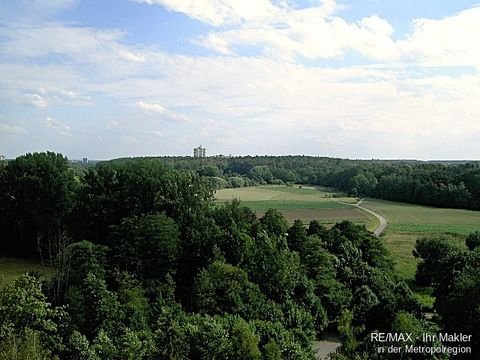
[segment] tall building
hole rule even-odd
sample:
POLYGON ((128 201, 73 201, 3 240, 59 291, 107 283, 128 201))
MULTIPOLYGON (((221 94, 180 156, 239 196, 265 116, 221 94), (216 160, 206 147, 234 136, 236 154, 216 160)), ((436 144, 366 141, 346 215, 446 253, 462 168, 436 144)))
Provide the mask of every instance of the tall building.
POLYGON ((194 149, 194 157, 197 158, 201 158, 206 157, 206 148, 204 148, 200 145, 199 147, 195 148, 194 149))
POLYGON ((0 161, 4 161, 5 160, 5 156, 4 155, 0 155, 0 161))

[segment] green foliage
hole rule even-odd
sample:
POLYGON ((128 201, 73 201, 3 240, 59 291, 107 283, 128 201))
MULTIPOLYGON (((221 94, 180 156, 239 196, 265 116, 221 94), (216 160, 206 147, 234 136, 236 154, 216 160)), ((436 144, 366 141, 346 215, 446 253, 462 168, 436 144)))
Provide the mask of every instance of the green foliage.
POLYGON ((272 300, 281 302, 291 297, 301 277, 300 259, 297 253, 291 252, 288 248, 285 238, 271 238, 264 234, 260 234, 256 240, 254 250, 252 255, 247 261, 246 266, 250 279, 259 285, 263 293, 272 300))
POLYGON ((239 359, 252 360, 261 359, 261 354, 259 348, 258 349, 259 338, 254 332, 251 326, 245 321, 241 318, 235 317, 231 320, 230 331, 231 335, 232 349, 232 359, 239 359))
POLYGON ((117 292, 120 305, 125 316, 125 324, 130 330, 139 331, 146 329, 148 320, 149 306, 148 300, 145 295, 145 291, 140 282, 136 280, 133 276, 124 272, 117 275, 118 288, 117 292))
POLYGON ((161 308, 158 318, 153 336, 155 344, 154 358, 158 358, 168 360, 184 360, 189 359, 190 343, 189 332, 193 330, 188 324, 188 320, 187 316, 177 303, 171 307, 167 306, 161 308))
POLYGON ((189 327, 189 335, 191 338, 191 344, 192 344, 189 355, 189 359, 210 359, 215 360, 230 359, 232 351, 232 343, 229 338, 229 332, 223 319, 224 318, 205 316, 193 316, 190 321, 191 325, 189 327))
POLYGON ((417 268, 417 272, 415 277, 418 284, 428 286, 433 285, 443 288, 442 284, 448 284, 454 275, 454 270, 463 268, 464 264, 462 257, 464 249, 454 242, 451 237, 445 236, 437 236, 429 238, 425 237, 417 240, 414 252, 414 256, 422 259, 417 268))
POLYGON ((306 347, 302 347, 297 340, 293 332, 287 329, 281 324, 282 323, 266 321, 256 320, 251 323, 256 333, 260 338, 259 346, 262 353, 262 358, 267 359, 284 359, 313 360, 313 354, 310 346, 306 347))
POLYGON ((299 251, 302 247, 306 241, 307 235, 307 231, 302 221, 300 220, 295 220, 292 226, 288 230, 287 241, 289 248, 293 251, 299 251))
POLYGON ((87 241, 80 241, 82 242, 73 243, 66 247, 62 252, 58 254, 58 258, 63 258, 63 262, 61 265, 58 261, 57 264, 62 266, 59 270, 59 274, 61 278, 65 283, 64 285, 67 289, 70 286, 81 286, 86 278, 88 273, 96 274, 102 278, 106 276, 105 265, 107 262, 107 253, 108 249, 106 246, 96 245, 87 241))
POLYGON ((195 289, 194 293, 195 303, 195 307, 200 313, 215 314, 221 314, 226 313, 237 314, 247 319, 253 319, 259 317, 266 301, 265 297, 258 286, 249 281, 247 273, 243 270, 234 266, 217 261, 215 261, 206 269, 200 272, 195 283, 195 289))
POLYGON ((175 222, 164 214, 153 214, 139 217, 134 216, 123 220, 120 225, 114 227, 111 241, 114 263, 122 270, 130 272, 141 279, 155 279, 164 280, 167 274, 174 275, 176 271, 178 258, 180 254, 180 234, 177 226, 175 222))
POLYGON ((416 280, 422 283, 427 283, 433 286, 436 299, 434 307, 441 317, 445 330, 452 332, 461 332, 473 335, 471 344, 473 353, 480 350, 480 313, 477 300, 480 295, 480 281, 478 275, 480 271, 480 252, 478 248, 471 251, 450 242, 448 238, 443 237, 421 238, 417 243, 414 254, 422 259, 417 269, 416 280))
POLYGON ((478 305, 478 300, 480 296, 480 279, 478 275, 480 272, 480 254, 477 250, 476 259, 467 260, 467 266, 464 271, 456 276, 447 293, 442 299, 436 299, 435 307, 442 317, 443 322, 446 328, 451 332, 461 332, 472 335, 472 342, 471 340, 472 351, 475 355, 480 349, 480 308, 478 305))
MULTIPOLYGON (((40 239, 42 250, 49 249, 56 274, 41 286, 35 278, 27 275, 6 287, 0 294, 0 353, 27 358, 36 351, 37 358, 98 359, 313 359, 311 341, 328 329, 338 329, 344 343, 336 356, 340 359, 366 359, 374 353, 365 338, 370 331, 452 331, 459 322, 461 331, 479 337, 478 297, 480 253, 476 234, 472 234, 466 242, 470 250, 446 238, 427 238, 418 240, 415 252, 419 262, 417 282, 433 287, 440 330, 423 320, 420 306, 408 285, 393 274, 393 262, 381 239, 375 238, 363 227, 345 221, 328 230, 316 220, 306 228, 300 219, 290 226, 279 211, 270 209, 258 220, 253 211, 234 200, 219 208, 213 205, 212 180, 228 185, 298 181, 337 186, 361 194, 379 194, 386 197, 396 190, 399 197, 419 202, 425 201, 425 179, 430 178, 433 193, 444 203, 456 195, 455 205, 475 206, 480 189, 475 182, 479 174, 476 167, 467 167, 453 181, 450 172, 434 165, 416 173, 407 166, 384 163, 367 164, 337 160, 293 157, 274 162, 269 158, 224 159, 199 161, 194 164, 185 159, 176 163, 166 159, 127 159, 104 163, 70 179, 70 170, 63 171, 64 158, 46 154, 27 157, 0 169, 1 195, 0 214, 7 233, 36 241, 18 245, 30 247, 40 239), (51 184, 53 190, 34 205, 35 211, 21 209, 23 226, 12 225, 12 208, 26 205, 26 199, 10 190, 19 188, 11 180, 16 178, 29 196, 49 191, 44 184, 51 184), (50 166, 59 183, 49 175, 40 178, 41 168, 49 173, 50 166), (443 186, 433 174, 433 170, 443 171, 443 186), (26 177, 13 171, 23 165, 26 177), (41 202, 46 202, 46 214, 39 212, 41 202), (412 195, 408 192, 416 186, 421 190, 412 195), (55 308, 49 303, 64 304, 65 308, 55 308), (30 233, 18 234, 29 227, 30 233)), ((331 193, 291 186, 285 193, 294 198, 303 190, 329 197, 331 193)))
POLYGON ((342 352, 346 353, 350 353, 355 350, 358 345, 358 343, 356 339, 356 335, 357 331, 352 324, 353 319, 353 315, 351 311, 346 309, 341 312, 338 323, 338 331, 342 339, 342 352))
POLYGON ((29 275, 23 275, 12 283, 4 288, 0 294, 0 340, 5 339, 13 333, 23 335, 27 328, 33 330, 52 338, 57 334, 58 326, 65 314, 61 308, 53 308, 42 292, 40 283, 33 277, 29 275))
POLYGON ((278 210, 274 209, 269 209, 259 221, 260 225, 260 231, 264 231, 270 236, 275 236, 279 237, 281 236, 285 236, 286 232, 288 228, 288 224, 284 217, 278 210))
POLYGON ((208 168, 207 174, 217 176, 221 173, 229 182, 231 187, 280 183, 295 183, 334 187, 350 194, 374 197, 383 199, 450 208, 454 207, 459 208, 480 209, 480 169, 478 163, 442 163, 406 161, 352 160, 299 156, 248 156, 231 158, 208 158, 208 165, 195 159, 172 157, 162 158, 163 161, 180 170, 193 170, 203 175, 208 168), (238 182, 230 181, 235 178, 238 182), (241 183, 247 180, 247 184, 241 183))
POLYGON ((118 299, 117 293, 108 290, 105 280, 101 277, 91 272, 89 272, 81 286, 73 286, 68 289, 66 296, 66 302, 74 324, 79 331, 84 334, 90 339, 94 338, 102 330, 111 335, 118 334, 125 316, 118 299))
POLYGON ((42 343, 40 333, 27 328, 22 336, 15 333, 9 335, 2 341, 0 341, 0 360, 58 360, 58 358, 51 355, 51 352, 45 349, 42 343))
POLYGON ((48 152, 27 154, 9 162, 0 174, 0 239, 0 249, 23 255, 27 254, 34 255, 39 250, 47 257, 53 257, 59 249, 57 245, 59 236, 65 228, 65 221, 73 206, 75 191, 78 184, 72 171, 68 166, 67 159, 60 154, 48 152))
POLYGON ((234 199, 230 203, 226 203, 224 207, 217 207, 212 211, 212 215, 216 224, 220 229, 221 233, 216 244, 223 253, 229 263, 237 265, 243 262, 250 254, 253 244, 253 239, 249 236, 252 227, 256 222, 256 216, 249 208, 241 206, 239 201, 234 199))
POLYGON ((480 246, 480 232, 478 231, 475 232, 470 234, 469 234, 466 239, 466 246, 471 250, 473 250, 480 246))
POLYGON ((352 303, 353 307, 353 319, 356 324, 364 324, 368 318, 371 314, 373 310, 379 303, 379 301, 377 297, 367 285, 363 285, 357 289, 353 295, 352 303))

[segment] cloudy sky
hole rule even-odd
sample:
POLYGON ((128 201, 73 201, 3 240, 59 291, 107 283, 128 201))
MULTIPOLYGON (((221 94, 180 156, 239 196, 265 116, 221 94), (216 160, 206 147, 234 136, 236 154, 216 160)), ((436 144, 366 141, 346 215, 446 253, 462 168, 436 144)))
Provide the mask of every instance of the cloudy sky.
POLYGON ((193 146, 204 145, 209 154, 298 154, 361 158, 480 159, 480 3, 465 0, 57 0, 0 1, 0 153, 10 158, 29 152, 50 150, 60 152, 71 158, 105 159, 126 156, 155 155, 191 155, 193 146))

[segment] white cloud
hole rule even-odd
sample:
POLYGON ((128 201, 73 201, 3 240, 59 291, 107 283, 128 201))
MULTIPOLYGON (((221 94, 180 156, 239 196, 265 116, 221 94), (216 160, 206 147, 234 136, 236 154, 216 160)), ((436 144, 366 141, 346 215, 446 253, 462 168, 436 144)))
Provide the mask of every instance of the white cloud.
MULTIPOLYGON (((152 149, 160 151, 156 136, 163 136, 162 146, 179 144, 186 147, 200 143, 225 153, 302 153, 364 157, 480 157, 475 134, 480 133, 480 81, 476 70, 463 74, 437 75, 434 70, 424 71, 421 66, 479 65, 480 45, 464 31, 480 33, 475 21, 479 9, 471 9, 441 20, 417 20, 410 36, 400 41, 392 40, 393 27, 385 20, 375 14, 352 23, 335 15, 335 2, 329 1, 330 11, 326 2, 304 9, 279 5, 276 21, 261 14, 232 15, 227 10, 197 15, 221 25, 202 39, 225 56, 190 56, 170 54, 156 49, 126 44, 122 31, 103 31, 57 24, 25 29, 2 31, 5 41, 0 42, 2 56, 0 98, 3 102, 30 103, 42 109, 60 104, 90 106, 88 116, 97 120, 106 143, 116 136, 136 147, 140 153, 150 141, 152 149), (344 56, 348 50, 355 50, 380 65, 328 68, 301 65, 298 56, 314 59, 344 56), (257 46, 266 56, 234 56, 242 45, 257 46), (110 114, 100 107, 102 98, 108 100, 108 111, 128 111, 125 115, 110 114), (47 61, 52 54, 60 54, 61 64, 47 61), (39 58, 43 65, 34 64, 39 58), (443 34, 439 40, 434 33, 443 34)), ((51 129, 71 133, 70 127, 50 117, 44 121, 51 129)), ((101 154, 106 147, 93 144, 101 154)), ((188 4, 197 12, 196 3, 188 4)), ((86 125, 78 123, 76 130, 86 125)))
POLYGON ((175 112, 167 109, 160 105, 155 103, 149 103, 142 101, 140 101, 135 104, 136 107, 148 112, 153 113, 161 114, 161 119, 167 121, 179 123, 186 122, 190 122, 190 119, 186 116, 180 113, 175 112))
POLYGON ((462 11, 457 14, 439 20, 425 19, 416 19, 414 22, 414 30, 406 39, 398 42, 398 46, 404 58, 408 61, 412 61, 417 62, 423 65, 434 66, 448 66, 471 65, 475 66, 480 70, 480 45, 477 34, 480 34, 480 7, 475 7, 462 11))
POLYGON ((62 11, 73 7, 79 0, 16 0, 14 1, 3 1, 1 4, 0 19, 0 23, 13 24, 31 25, 42 21, 62 11))
POLYGON ((110 121, 106 123, 106 127, 109 129, 115 129, 120 127, 120 123, 118 121, 114 120, 110 120, 110 121))
POLYGON ((70 126, 62 123, 56 120, 51 117, 46 117, 44 121, 45 125, 49 128, 57 130, 64 134, 70 134, 71 128, 70 126))
POLYGON ((107 74, 117 71, 128 71, 130 66, 143 63, 147 59, 136 50, 123 45, 120 41, 126 34, 120 30, 98 30, 86 27, 76 27, 50 23, 42 26, 32 26, 9 28, 0 28, 0 34, 5 40, 0 42, 0 52, 11 58, 32 59, 46 57, 50 55, 61 55, 67 57, 72 63, 93 65, 97 67, 101 65, 103 71, 107 74))
POLYGON ((281 9, 272 5, 270 1, 266 0, 170 0, 131 0, 138 3, 153 4, 161 5, 171 11, 183 13, 193 18, 212 25, 217 26, 227 24, 236 24, 248 21, 254 21, 258 22, 270 17, 272 13, 276 13, 281 9))
POLYGON ((44 108, 48 107, 49 104, 47 100, 39 94, 34 93, 32 94, 26 94, 25 97, 25 102, 30 105, 40 108, 44 108))
POLYGON ((43 109, 53 105, 64 105, 89 106, 94 104, 93 99, 89 96, 76 93, 70 90, 58 89, 45 89, 44 87, 40 87, 37 92, 27 93, 22 95, 14 96, 21 103, 43 109))
POLYGON ((140 101, 135 104, 136 108, 137 107, 144 110, 151 111, 159 113, 163 113, 167 110, 165 108, 158 104, 152 103, 148 103, 141 101, 140 101))
POLYGON ((8 124, 9 123, 0 122, 0 133, 19 134, 24 134, 28 133, 27 130, 22 127, 14 125, 8 124))
POLYGON ((217 28, 206 35, 196 38, 194 42, 223 54, 231 55, 237 50, 240 54, 242 46, 258 46, 262 54, 273 57, 293 61, 299 56, 311 59, 338 58, 344 56, 347 51, 352 50, 375 62, 408 63, 418 63, 429 66, 468 65, 480 67, 480 45, 476 36, 480 31, 480 7, 471 8, 454 15, 437 20, 427 19, 414 19, 413 24, 413 31, 402 40, 393 40, 394 29, 388 21, 375 14, 351 23, 336 15, 342 8, 333 0, 313 2, 306 8, 296 8, 284 2, 275 4, 266 0, 211 0, 207 1, 189 0, 134 0, 138 2, 161 5, 172 11, 181 12, 192 18, 211 24, 217 28))
POLYGON ((136 137, 129 135, 124 135, 123 138, 126 142, 135 144, 139 143, 139 141, 136 137))

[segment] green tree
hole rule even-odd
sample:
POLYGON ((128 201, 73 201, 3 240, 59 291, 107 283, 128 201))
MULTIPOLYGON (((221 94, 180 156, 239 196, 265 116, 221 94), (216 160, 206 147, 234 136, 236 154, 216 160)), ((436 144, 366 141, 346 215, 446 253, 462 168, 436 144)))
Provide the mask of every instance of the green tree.
POLYGON ((480 246, 480 234, 479 230, 468 235, 466 239, 466 243, 467 247, 471 250, 473 250, 480 246))
POLYGON ((45 349, 41 339, 41 335, 40 333, 27 328, 22 336, 16 333, 12 333, 2 341, 0 341, 0 360, 58 360, 58 357, 52 356, 51 352, 45 349))
POLYGON ((53 338, 58 333, 58 325, 66 315, 62 308, 54 308, 47 300, 46 296, 42 293, 41 285, 35 277, 25 274, 20 277, 10 284, 3 288, 0 294, 0 339, 4 339, 13 333, 22 335, 28 329, 36 331, 53 338))
POLYGON ((98 335, 100 331, 104 331, 110 336, 117 336, 121 330, 125 315, 118 300, 118 295, 114 292, 108 290, 104 279, 96 274, 89 272, 81 286, 73 286, 68 289, 66 296, 66 302, 75 327, 77 329, 89 339, 93 339, 98 335))
POLYGON ((69 318, 63 307, 54 307, 48 302, 46 296, 42 293, 41 285, 37 279, 31 275, 25 274, 20 277, 10 284, 3 288, 0 294, 0 342, 4 342, 6 352, 12 351, 16 352, 18 341, 26 346, 25 353, 21 348, 18 356, 27 356, 28 352, 37 349, 39 354, 42 354, 48 358, 50 351, 58 352, 63 350, 62 331, 68 323, 69 318), (35 342, 40 338, 40 342, 35 342))
POLYGON ((177 268, 177 262, 180 255, 180 233, 174 220, 168 217, 164 214, 154 214, 138 217, 136 216, 124 219, 121 224, 115 227, 112 234, 112 244, 113 258, 115 263, 121 270, 125 270, 134 274, 141 279, 152 279, 165 280, 167 274, 174 275, 177 268))
POLYGON ((269 209, 259 221, 260 225, 260 229, 266 232, 270 236, 285 236, 288 228, 288 224, 286 220, 282 214, 278 210, 274 209, 269 209))
POLYGON ((190 347, 190 343, 189 332, 194 330, 189 325, 189 321, 187 316, 183 311, 178 304, 171 306, 164 306, 162 307, 157 319, 154 332, 153 339, 155 343, 154 358, 169 360, 185 360, 189 359, 190 347))
POLYGON ((263 315, 259 313, 264 307, 266 300, 264 296, 257 285, 249 281, 247 273, 243 270, 237 267, 224 263, 215 260, 208 268, 200 272, 195 283, 194 297, 195 307, 200 313, 217 314, 221 314, 226 313, 237 314, 245 318, 250 319, 256 318, 263 315))
POLYGON ((78 182, 75 177, 73 170, 69 168, 67 159, 60 154, 49 152, 27 154, 7 163, 0 175, 0 228, 2 233, 0 245, 1 249, 23 255, 31 255, 41 253, 46 259, 54 258, 59 250, 58 242, 65 229, 65 222, 74 204, 74 197, 78 182))
POLYGON ((307 235, 307 231, 302 221, 297 219, 293 224, 288 230, 287 241, 289 248, 293 251, 299 251, 304 245, 306 241, 307 235))

